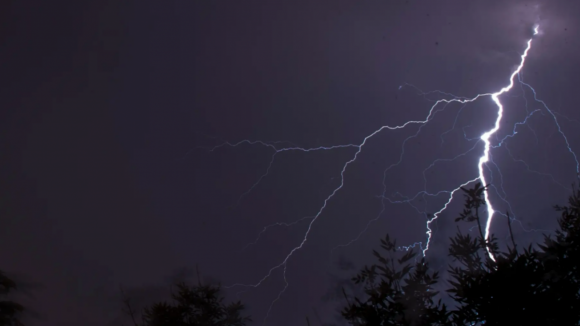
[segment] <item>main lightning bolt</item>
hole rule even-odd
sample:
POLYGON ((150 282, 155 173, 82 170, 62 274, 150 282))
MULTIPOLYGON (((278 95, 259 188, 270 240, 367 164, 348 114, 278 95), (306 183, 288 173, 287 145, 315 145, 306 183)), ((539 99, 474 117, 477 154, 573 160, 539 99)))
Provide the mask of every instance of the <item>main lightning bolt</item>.
MULTIPOLYGON (((344 186, 345 182, 344 174, 349 166, 355 163, 363 148, 371 138, 385 130, 396 130, 403 129, 411 125, 420 125, 418 131, 413 135, 405 139, 399 160, 385 169, 383 176, 383 193, 380 197, 383 204, 381 211, 374 219, 370 220, 357 238, 342 246, 346 246, 355 241, 367 230, 370 224, 379 219, 385 209, 385 200, 394 203, 404 203, 409 204, 419 211, 418 207, 412 206, 412 201, 419 196, 427 196, 436 197, 442 194, 448 194, 448 199, 440 210, 430 216, 426 224, 426 233, 427 237, 424 249, 421 242, 402 248, 406 249, 419 245, 422 249, 423 257, 427 253, 433 232, 430 226, 450 204, 456 192, 469 184, 480 181, 483 185, 487 185, 484 167, 489 169, 488 162, 496 166, 502 180, 501 172, 492 159, 490 152, 492 148, 498 148, 509 138, 515 136, 517 126, 524 124, 537 110, 528 113, 524 121, 516 124, 511 134, 498 141, 498 145, 492 146, 490 138, 495 135, 500 128, 504 112, 504 108, 499 98, 503 94, 507 93, 513 88, 515 76, 520 74, 523 68, 529 51, 532 45, 533 37, 527 41, 527 45, 521 57, 520 63, 510 76, 508 85, 493 93, 479 94, 472 98, 458 97, 441 91, 437 91, 421 94, 439 93, 452 98, 438 100, 431 106, 425 119, 409 121, 397 126, 382 126, 367 136, 358 144, 339 145, 327 147, 303 148, 295 146, 281 148, 274 143, 268 142, 244 140, 237 143, 226 142, 211 149, 213 151, 224 146, 236 147, 241 144, 260 145, 270 148, 274 153, 265 172, 239 199, 247 195, 268 175, 277 154, 289 151, 300 151, 305 152, 336 149, 341 148, 352 148, 356 150, 353 156, 345 162, 340 171, 340 183, 325 199, 316 214, 299 220, 311 219, 307 229, 300 243, 290 251, 280 263, 272 268, 257 282, 253 284, 243 284, 239 283, 228 286, 228 288, 239 286, 248 287, 258 287, 265 281, 272 276, 273 272, 279 269, 283 271, 284 286, 276 298, 272 301, 264 318, 264 323, 269 315, 273 306, 281 297, 289 286, 286 276, 287 265, 292 256, 299 250, 303 248, 308 240, 314 223, 318 220, 330 202, 344 186), (440 159, 433 162, 423 173, 440 161, 451 161, 474 150, 478 143, 483 142, 484 148, 477 165, 478 176, 466 181, 452 190, 444 190, 434 193, 427 192, 425 183, 425 190, 410 198, 400 195, 405 199, 394 201, 386 197, 386 177, 387 171, 401 163, 403 159, 405 145, 409 139, 417 137, 425 125, 434 118, 437 113, 442 111, 451 103, 458 103, 463 104, 458 114, 459 116, 465 105, 484 97, 490 97, 497 108, 497 116, 493 127, 481 135, 474 146, 466 152, 449 159, 440 159), (443 103, 443 108, 438 107, 443 103)), ((503 192, 503 197, 496 186, 487 188, 484 192, 487 214, 487 219, 485 225, 485 237, 489 239, 491 226, 495 212, 489 197, 489 190, 494 189, 502 200, 507 203, 503 187, 500 183, 500 188, 503 192)), ((521 83, 533 91, 535 100, 543 104, 545 109, 554 119, 560 133, 564 138, 568 149, 575 159, 577 172, 580 176, 580 164, 565 135, 560 128, 555 113, 551 111, 543 101, 538 100, 534 89, 519 79, 521 83)), ((257 242, 261 234, 266 231, 269 227, 277 225, 290 225, 298 222, 290 223, 276 223, 264 228, 253 243, 257 242)), ((539 26, 535 26, 533 30, 537 36, 539 26)), ((489 252, 490 259, 494 259, 493 255, 489 252)), ((442 143, 444 134, 450 130, 441 135, 442 143)), ((404 84, 415 88, 419 89, 409 84, 404 84)), ((452 129, 455 128, 456 118, 452 129)))
MULTIPOLYGON (((509 91, 513 88, 515 76, 523 69, 528 52, 531 48, 533 38, 527 41, 527 46, 522 55, 520 63, 510 77, 508 85, 496 92, 490 93, 479 94, 470 99, 462 98, 455 96, 450 100, 439 100, 434 104, 436 105, 442 102, 448 103, 452 102, 467 103, 473 102, 480 98, 490 96, 498 108, 497 117, 493 128, 489 130, 480 136, 480 140, 484 142, 484 151, 478 162, 479 177, 475 179, 468 181, 451 191, 448 200, 440 210, 433 214, 432 218, 427 221, 427 241, 423 253, 424 257, 429 248, 432 232, 431 225, 448 206, 451 202, 455 193, 460 189, 475 181, 479 180, 483 185, 487 184, 484 171, 484 165, 489 162, 491 145, 490 138, 493 135, 500 129, 500 125, 503 115, 503 106, 499 99, 499 96, 509 91)), ((485 229, 485 238, 489 238, 491 225, 495 211, 489 199, 489 190, 485 189, 484 194, 487 212, 487 217, 485 229)), ((370 224, 378 219, 384 210, 384 204, 383 209, 377 218, 371 220, 357 238, 345 245, 348 245, 359 238, 368 228, 370 224)), ((537 35, 539 26, 534 27, 534 35, 537 35)), ((575 160, 576 157, 566 140, 569 150, 573 153, 575 160)), ((492 253, 488 251, 490 258, 494 259, 492 253)), ((434 165, 438 160, 431 164, 427 169, 434 165)), ((447 95, 451 95, 443 92, 439 92, 447 95)), ((425 190, 422 194, 428 194, 425 190)), ((465 153, 458 155, 461 156, 467 154, 465 153)), ((385 197, 383 192, 383 199, 385 197)))
MULTIPOLYGON (((514 84, 514 79, 520 72, 523 69, 528 52, 531 48, 533 38, 527 41, 527 46, 524 52, 521 56, 521 62, 517 68, 510 77, 509 85, 503 88, 498 92, 491 94, 492 99, 498 107, 498 114, 493 128, 485 133, 480 137, 485 143, 484 153, 482 157, 480 157, 478 166, 479 174, 479 178, 483 185, 487 185, 483 168, 490 158, 490 151, 491 145, 489 138, 499 130, 504 110, 503 106, 499 99, 499 96, 511 90, 514 84)), ((495 211, 489 199, 489 189, 485 188, 484 195, 488 215, 485 228, 485 236, 487 240, 489 237, 491 225, 495 211)), ((534 35, 537 35, 539 26, 534 27, 534 35)), ((492 253, 488 250, 489 255, 492 260, 495 260, 492 253)))

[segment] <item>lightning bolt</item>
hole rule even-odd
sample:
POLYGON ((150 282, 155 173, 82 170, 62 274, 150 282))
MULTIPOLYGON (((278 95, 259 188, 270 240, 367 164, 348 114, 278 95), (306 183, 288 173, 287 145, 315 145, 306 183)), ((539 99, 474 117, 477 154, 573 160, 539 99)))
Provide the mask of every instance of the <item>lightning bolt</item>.
POLYGON ((314 218, 311 216, 308 216, 301 218, 293 222, 278 222, 270 224, 263 228, 254 241, 246 245, 242 250, 243 251, 249 247, 253 245, 258 244, 257 243, 262 235, 269 229, 273 227, 279 226, 288 227, 295 225, 304 220, 310 219, 314 218))
MULTIPOLYGON (((484 133, 480 138, 484 141, 485 145, 484 153, 482 157, 480 157, 478 166, 479 174, 479 178, 483 185, 487 185, 483 168, 485 164, 489 161, 491 144, 489 138, 497 132, 500 128, 500 124, 503 116, 504 110, 503 106, 499 99, 499 96, 511 90, 514 84, 514 78, 523 69, 528 52, 531 48, 533 38, 527 42, 527 46, 524 52, 521 56, 521 62, 517 68, 510 77, 509 85, 503 88, 498 92, 491 94, 492 99, 498 107, 498 112, 494 127, 490 130, 484 133)), ((485 228, 485 236, 488 240, 493 217, 495 211, 489 199, 489 190, 484 190, 484 196, 488 215, 485 228)), ((539 26, 534 27, 534 36, 538 33, 539 26)), ((492 260, 495 260, 492 253, 488 250, 489 255, 492 260)))
MULTIPOLYGON (((354 164, 365 146, 371 138, 386 130, 398 130, 406 128, 412 125, 419 125, 417 132, 405 139, 403 143, 399 160, 386 168, 383 174, 383 192, 379 197, 383 206, 377 216, 369 221, 356 238, 345 244, 334 247, 333 252, 336 248, 347 246, 356 241, 366 232, 370 225, 381 217, 385 210, 385 203, 398 204, 408 204, 415 208, 418 212, 427 214, 411 203, 420 196, 437 197, 441 195, 446 195, 447 199, 442 207, 429 218, 426 223, 426 243, 416 242, 408 246, 401 246, 400 250, 406 250, 418 246, 422 249, 423 256, 427 255, 433 232, 431 225, 449 206, 458 190, 478 181, 484 185, 488 184, 484 168, 489 169, 490 174, 493 179, 489 164, 494 165, 499 174, 501 194, 498 188, 494 184, 487 188, 484 193, 487 215, 485 223, 485 237, 489 239, 491 226, 495 214, 506 215, 495 211, 489 197, 491 190, 495 191, 499 198, 506 203, 513 213, 503 186, 503 177, 499 168, 492 159, 491 150, 503 147, 511 154, 505 141, 517 135, 517 126, 526 125, 535 134, 534 130, 526 123, 535 114, 539 113, 544 114, 541 110, 528 111, 524 86, 530 89, 534 96, 534 100, 542 104, 545 111, 551 115, 557 127, 576 163, 576 170, 580 178, 580 165, 576 156, 558 122, 557 117, 558 113, 551 111, 545 103, 537 98, 536 91, 528 84, 523 82, 520 73, 524 67, 528 53, 531 48, 534 37, 527 41, 527 45, 523 53, 520 57, 520 63, 510 76, 508 85, 495 92, 479 94, 472 98, 460 97, 440 91, 424 92, 410 84, 400 85, 399 90, 404 86, 412 87, 424 96, 435 94, 446 96, 450 98, 436 100, 429 110, 425 119, 408 121, 400 125, 392 126, 383 126, 369 134, 358 144, 351 144, 322 147, 304 148, 293 145, 289 147, 280 147, 280 143, 244 140, 237 143, 226 142, 209 150, 214 151, 222 147, 236 147, 244 144, 249 145, 261 145, 273 151, 270 161, 266 170, 252 186, 240 197, 238 201, 255 189, 262 180, 267 177, 278 154, 285 152, 296 151, 308 152, 349 148, 356 149, 355 153, 343 165, 340 171, 340 182, 325 199, 315 215, 303 218, 292 223, 275 223, 265 227, 252 244, 256 243, 264 232, 274 226, 289 226, 304 220, 309 219, 308 227, 300 243, 291 250, 280 263, 269 269, 265 275, 255 283, 248 284, 238 283, 227 286, 226 288, 238 287, 256 288, 263 284, 277 270, 281 269, 284 282, 284 286, 277 296, 271 303, 264 318, 265 323, 274 305, 282 297, 289 285, 286 275, 288 262, 297 251, 302 249, 308 241, 313 224, 317 222, 333 198, 345 186, 345 173, 350 166, 354 164), (400 194, 401 200, 392 200, 386 195, 387 187, 387 172, 402 162, 405 151, 405 146, 409 140, 418 136, 426 124, 434 119, 437 113, 442 111, 451 103, 458 103, 462 104, 451 129, 441 134, 441 142, 444 142, 444 135, 455 129, 458 117, 466 105, 485 97, 491 98, 497 108, 497 114, 493 127, 482 134, 477 138, 468 139, 464 126, 463 131, 466 141, 476 140, 475 144, 468 151, 451 158, 436 160, 423 171, 425 181, 424 190, 411 197, 406 197, 400 194), (425 172, 439 162, 452 161, 473 151, 483 143, 483 150, 477 164, 478 175, 450 190, 441 190, 433 193, 427 191, 427 184, 425 172), (504 112, 504 107, 499 97, 513 89, 516 75, 522 86, 527 114, 524 120, 515 124, 511 133, 498 141, 497 145, 492 145, 490 140, 500 129, 504 112)), ((534 35, 538 34, 539 25, 533 28, 534 35)), ((531 170, 528 165, 528 172, 542 173, 531 170)), ((488 251, 489 257, 494 260, 492 253, 488 251)), ((552 177, 553 182, 557 181, 552 177)))

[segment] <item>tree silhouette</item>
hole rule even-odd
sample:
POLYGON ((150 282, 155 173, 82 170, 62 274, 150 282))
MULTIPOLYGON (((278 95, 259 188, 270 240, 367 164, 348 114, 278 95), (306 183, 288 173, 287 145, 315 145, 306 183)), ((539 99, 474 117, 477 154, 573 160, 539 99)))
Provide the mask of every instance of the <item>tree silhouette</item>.
MULTIPOLYGON (((556 210, 561 212, 558 229, 553 237, 544 235, 544 243, 535 248, 531 245, 520 252, 517 249, 508 213, 508 227, 510 232, 512 247, 508 245, 506 252, 500 252, 497 240, 493 235, 487 240, 484 236, 479 213, 485 206, 483 195, 487 187, 477 184, 473 189, 463 189, 466 197, 464 208, 456 222, 476 223, 479 231, 476 237, 458 232, 451 240, 449 252, 453 264, 449 266, 451 288, 446 291, 456 306, 451 310, 439 302, 435 304, 436 291, 432 290, 438 280, 438 273, 430 273, 428 265, 424 260, 415 263, 414 268, 409 264, 403 265, 416 255, 410 250, 397 262, 403 267, 395 268, 394 258, 386 259, 374 251, 379 263, 363 269, 353 280, 364 285, 368 299, 362 301, 357 298, 354 303, 349 302, 342 315, 353 325, 511 325, 580 325, 580 191, 574 190, 566 207, 555 206, 556 210)), ((396 255, 396 247, 388 236, 381 241, 383 249, 396 255)))
POLYGON ((555 238, 545 235, 544 244, 534 248, 531 244, 521 252, 517 250, 507 215, 513 247, 504 252, 499 252, 496 238, 484 239, 479 218, 479 210, 484 203, 481 188, 478 184, 473 190, 466 190, 466 201, 465 208, 459 219, 477 223, 480 230, 480 239, 473 239, 459 232, 452 240, 448 255, 461 264, 450 268, 452 286, 448 291, 459 306, 453 313, 454 322, 459 325, 468 325, 476 323, 484 323, 490 325, 577 325, 580 320, 580 285, 578 281, 578 251, 579 247, 578 234, 580 193, 574 191, 570 199, 570 207, 554 207, 563 212, 555 238), (495 260, 487 256, 487 250, 492 252, 495 260))
MULTIPOLYGON (((247 322, 251 321, 250 317, 242 316, 242 312, 245 307, 240 301, 227 304, 223 303, 223 299, 220 285, 210 285, 202 284, 200 280, 198 285, 189 285, 184 282, 178 282, 176 285, 176 291, 171 294, 172 298, 172 302, 159 302, 145 308, 142 315, 142 326, 245 326, 247 322)), ((124 300, 127 310, 125 311, 131 318, 134 325, 139 326, 136 320, 137 313, 132 308, 129 299, 125 298, 124 300)))
POLYGON ((356 297, 352 303, 348 301, 348 305, 343 311, 343 315, 348 322, 353 325, 395 325, 400 326, 445 325, 450 317, 445 305, 440 302, 434 303, 434 297, 439 293, 432 288, 439 278, 437 271, 430 274, 428 265, 423 259, 415 262, 414 267, 409 263, 416 255, 411 248, 398 259, 394 258, 399 254, 396 249, 396 243, 387 235, 381 242, 381 247, 389 254, 388 258, 383 257, 378 251, 372 251, 380 264, 369 267, 365 266, 361 272, 353 278, 354 283, 363 285, 368 298, 363 301, 356 297))
POLYGON ((8 277, 0 270, 0 296, 4 299, 0 299, 0 326, 21 326, 22 324, 18 318, 20 314, 24 309, 23 306, 13 301, 6 299, 10 292, 16 289, 16 284, 13 280, 8 277))

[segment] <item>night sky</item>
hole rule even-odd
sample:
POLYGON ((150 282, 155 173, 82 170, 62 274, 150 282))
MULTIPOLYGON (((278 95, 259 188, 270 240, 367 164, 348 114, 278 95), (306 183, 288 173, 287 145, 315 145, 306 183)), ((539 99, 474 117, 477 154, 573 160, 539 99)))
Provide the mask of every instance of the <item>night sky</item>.
MULTIPOLYGON (((398 126, 410 120, 424 120, 437 99, 474 96, 506 87, 537 22, 540 27, 520 76, 549 108, 534 100, 534 92, 516 78, 512 91, 501 97, 505 116, 493 144, 518 131, 490 153, 493 160, 485 169, 495 209, 515 215, 515 238, 526 245, 557 226, 553 204, 565 204, 578 169, 572 150, 580 154, 580 110, 577 102, 580 79, 580 1, 549 1, 195 1, 4 1, 0 6, 0 267, 22 284, 22 303, 29 307, 28 325, 122 325, 119 285, 125 287, 137 306, 166 297, 171 279, 191 277, 197 264, 206 282, 257 284, 299 244, 313 219, 336 188, 345 184, 329 201, 311 227, 307 242, 286 263, 287 290, 271 305, 285 287, 283 267, 275 270, 258 288, 237 286, 227 290, 228 299, 243 299, 256 325, 271 325, 304 325, 308 315, 313 325, 336 320, 336 282, 353 275, 359 267, 374 262, 371 251, 388 232, 401 245, 426 244, 426 214, 441 210, 450 195, 419 196, 407 203, 390 204, 419 194, 449 191, 478 176, 477 163, 484 146, 477 138, 493 126, 498 109, 488 96, 468 105, 440 104, 436 115, 427 124, 383 131, 370 138, 341 178, 341 170, 359 149, 355 147, 310 151, 288 150, 277 153, 257 140, 280 149, 358 144, 382 126, 398 126), (356 242, 341 248, 359 235, 372 219, 376 219, 356 242), (274 226, 259 234, 268 224, 298 222, 290 226, 274 226)), ((435 269, 446 270, 448 238, 457 230, 454 222, 463 204, 460 193, 432 225, 433 237, 427 257, 435 269)), ((506 218, 496 214, 491 230, 503 241, 507 227, 506 218)))

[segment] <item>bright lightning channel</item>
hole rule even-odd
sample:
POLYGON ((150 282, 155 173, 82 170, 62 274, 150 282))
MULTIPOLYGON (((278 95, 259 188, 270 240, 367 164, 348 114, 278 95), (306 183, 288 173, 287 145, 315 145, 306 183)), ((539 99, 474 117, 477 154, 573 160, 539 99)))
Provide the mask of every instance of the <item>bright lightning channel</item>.
MULTIPOLYGON (((509 78, 509 85, 494 93, 489 93, 479 94, 470 99, 462 98, 454 96, 452 100, 438 100, 431 110, 438 104, 442 102, 448 103, 452 102, 467 103, 473 102, 482 97, 490 96, 498 108, 498 114, 493 128, 480 136, 480 140, 484 141, 484 150, 483 154, 480 158, 478 164, 479 177, 475 179, 468 181, 451 191, 448 200, 443 207, 438 212, 434 213, 432 218, 427 221, 426 226, 427 241, 423 250, 423 256, 426 256, 430 243, 432 234, 432 230, 430 226, 447 207, 451 202, 455 193, 460 189, 475 181, 480 180, 483 185, 487 185, 484 172, 484 165, 489 162, 491 145, 489 138, 493 135, 500 129, 500 125, 503 115, 503 106, 499 100, 499 96, 507 92, 513 88, 515 76, 523 69, 528 52, 530 50, 533 38, 527 41, 527 46, 524 52, 521 56, 521 61, 519 65, 509 78)), ((487 188, 484 192, 486 207, 488 215, 485 230, 485 239, 489 238, 490 229, 493 218, 495 212, 489 198, 489 196, 487 188)), ((359 234, 357 238, 347 244, 342 246, 346 246, 357 240, 368 228, 370 224, 378 219, 382 212, 377 217, 369 222, 363 231, 359 234)), ((534 26, 534 35, 537 35, 539 26, 534 26)), ((492 253, 488 249, 488 254, 492 260, 495 260, 492 253)), ((424 172, 435 164, 440 159, 433 162, 424 172)), ((573 153, 567 141, 566 141, 569 150, 573 153)), ((449 93, 439 92, 449 96, 449 93)))
MULTIPOLYGON (((507 137, 500 141, 499 145, 491 146, 490 138, 499 130, 503 115, 504 109, 499 97, 513 88, 515 75, 519 75, 524 66, 526 57, 531 47, 533 38, 527 41, 527 46, 521 57, 521 63, 511 75, 507 86, 494 93, 479 94, 472 98, 467 98, 454 96, 450 99, 439 99, 431 107, 425 120, 419 120, 409 121, 399 126, 383 126, 366 136, 361 143, 357 145, 353 144, 311 148, 291 147, 280 148, 269 142, 243 140, 237 143, 226 142, 211 149, 213 151, 223 146, 236 147, 244 143, 251 145, 258 144, 270 148, 274 151, 266 172, 242 196, 246 195, 259 184, 261 180, 267 176, 277 154, 287 151, 301 151, 305 152, 343 148, 356 148, 354 155, 343 166, 340 173, 340 183, 323 202, 322 206, 314 216, 306 217, 311 220, 300 244, 292 249, 280 263, 269 270, 257 283, 251 284, 237 283, 226 287, 230 288, 238 286, 257 288, 273 274, 273 272, 281 268, 283 272, 284 286, 276 298, 272 301, 264 318, 265 323, 274 305, 285 292, 289 285, 286 276, 287 264, 291 257, 306 244, 313 225, 323 213, 329 202, 344 186, 344 174, 348 167, 356 161, 363 148, 371 138, 384 130, 392 130, 403 129, 412 124, 421 125, 418 132, 405 140, 406 141, 418 135, 422 127, 432 120, 438 111, 434 109, 440 104, 460 103, 465 104, 473 102, 480 98, 490 96, 498 109, 497 116, 493 128, 482 134, 477 142, 483 141, 484 145, 483 153, 478 162, 478 177, 467 181, 450 191, 441 191, 435 194, 431 194, 426 191, 416 195, 414 198, 420 195, 437 196, 445 192, 450 196, 444 206, 429 219, 426 224, 427 241, 422 251, 424 257, 427 253, 433 232, 430 226, 449 205, 457 191, 466 186, 479 180, 485 186, 486 180, 484 172, 484 168, 491 159, 490 150, 501 146, 507 137)), ((484 237, 489 238, 491 224, 495 213, 494 209, 489 199, 489 188, 484 191, 487 213, 487 218, 484 237)), ((577 170, 580 176, 580 165, 565 136, 558 125, 559 131, 565 139, 569 150, 573 155, 576 162, 577 170)), ((537 99, 532 87, 522 82, 533 91, 535 100, 541 102, 554 119, 557 125, 557 119, 554 113, 548 109, 544 102, 537 99)), ((412 199, 401 201, 393 201, 387 198, 383 192, 382 199, 391 201, 391 203, 411 203, 412 199)), ((403 153, 402 152, 399 162, 390 166, 385 170, 384 177, 389 169, 401 162, 403 153)), ((384 210, 384 204, 383 209, 375 219, 371 220, 367 226, 378 219, 384 210)), ((266 227, 260 234, 270 227, 276 225, 286 225, 280 222, 266 227)), ((419 242, 403 248, 407 249, 422 244, 419 242)), ((534 26, 534 35, 538 34, 539 26, 534 26)), ((451 95, 440 91, 434 91, 441 94, 451 95)), ((492 253, 488 251, 490 258, 494 259, 492 253)), ((505 201, 504 197, 500 196, 505 201)))
MULTIPOLYGON (((498 92, 491 94, 492 99, 498 107, 498 114, 493 128, 485 133, 480 137, 485 143, 484 153, 482 157, 480 157, 478 166, 480 182, 485 186, 486 182, 483 168, 484 164, 489 161, 491 144, 489 138, 499 130, 504 111, 503 106, 499 99, 500 95, 511 90, 514 84, 514 79, 520 72, 523 69, 528 52, 531 47, 533 38, 527 41, 527 46, 524 52, 521 56, 521 62, 520 64, 510 77, 509 85, 503 88, 498 92)), ((485 238, 489 239, 490 228, 495 211, 489 199, 489 191, 487 188, 484 192, 485 204, 486 202, 488 216, 485 228, 485 238)), ((494 257, 488 247, 488 253, 490 258, 495 261, 494 257)), ((534 35, 537 35, 539 26, 535 26, 534 31, 534 35)))

